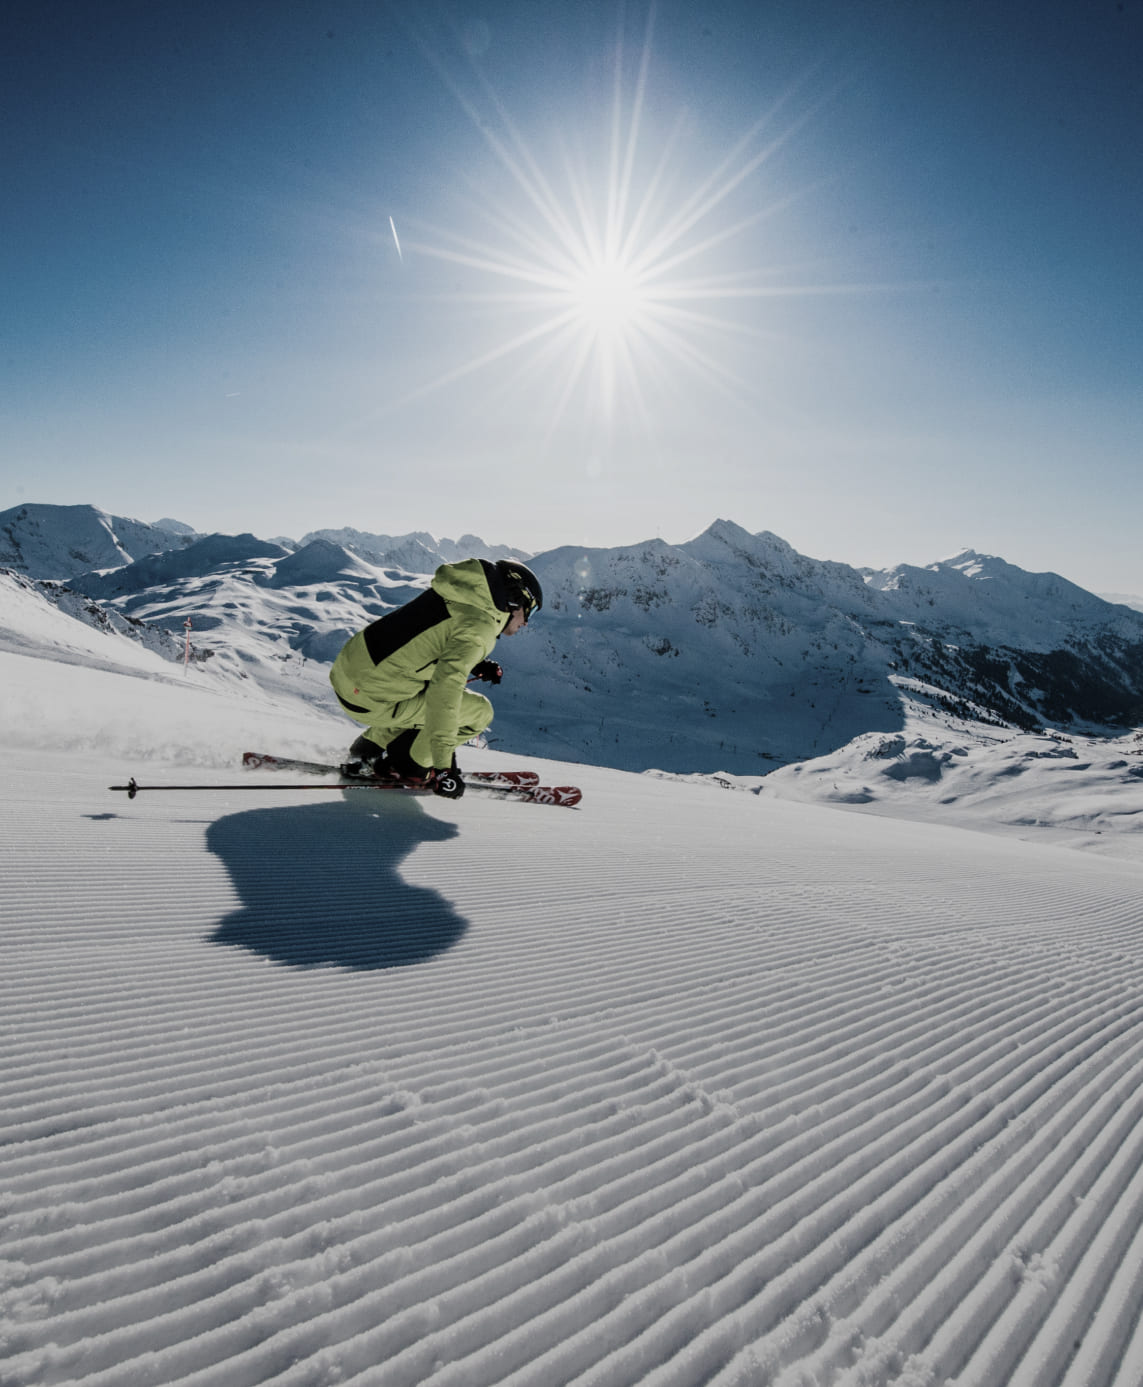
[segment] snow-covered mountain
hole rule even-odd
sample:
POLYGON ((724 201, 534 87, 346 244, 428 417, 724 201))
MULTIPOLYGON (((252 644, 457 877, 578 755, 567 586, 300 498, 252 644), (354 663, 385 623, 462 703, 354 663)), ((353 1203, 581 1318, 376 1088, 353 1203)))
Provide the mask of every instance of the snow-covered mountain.
POLYGON ((176 519, 167 517, 154 522, 154 527, 181 536, 193 537, 195 533, 192 527, 176 519))
POLYGON ((479 536, 465 535, 455 541, 448 538, 437 539, 427 532, 416 532, 403 536, 374 534, 350 528, 317 530, 304 535, 300 544, 305 545, 320 540, 339 546, 379 567, 395 567, 414 573, 431 572, 441 564, 476 557, 492 560, 507 559, 528 560, 529 551, 501 545, 487 545, 479 536))
POLYGON ((190 537, 183 548, 148 554, 114 569, 76 574, 70 580, 71 586, 100 599, 125 597, 190 579, 202 579, 221 574, 256 559, 285 559, 290 552, 278 544, 260 540, 249 534, 232 536, 214 535, 190 537))
POLYGON ((892 607, 897 619, 926 624, 937 614, 942 625, 961 631, 975 642, 1013 645, 1030 650, 1051 650, 1065 645, 1077 628, 1110 624, 1127 636, 1139 628, 1133 617, 1108 611, 1108 602, 1053 573, 1031 574, 998 558, 967 550, 923 569, 903 564, 882 572, 862 570, 870 587, 893 596, 892 607))
MULTIPOLYGON (((968 551, 929 566, 872 571, 806 558, 773 533, 752 534, 722 519, 685 545, 654 540, 613 549, 562 548, 529 558, 546 589, 543 616, 499 651, 508 676, 496 692, 495 742, 523 751, 631 769, 759 775, 783 765, 831 756, 865 734, 901 735, 911 707, 931 709, 949 721, 1027 731, 1047 727, 1084 735, 1119 735, 1143 722, 1143 613, 1106 602, 1053 574, 1029 574, 997 558, 968 551)), ((319 704, 331 701, 325 669, 351 631, 421 591, 437 563, 462 551, 425 533, 395 538, 352 530, 323 532, 294 547, 245 536, 191 536, 140 526, 142 543, 165 533, 165 552, 145 554, 112 570, 71 574, 69 584, 130 620, 181 634, 190 620, 195 648, 215 655, 214 668, 277 687, 282 682, 319 704)), ((48 507, 26 508, 36 519, 40 563, 70 561, 76 508, 59 508, 59 537, 52 538, 48 507)), ((93 511, 87 519, 125 551, 126 525, 93 511)), ((484 556, 523 551, 496 549, 470 536, 462 543, 484 556)))
POLYGON ((120 567, 138 557, 182 546, 195 533, 190 528, 169 520, 152 525, 136 520, 111 515, 91 505, 64 506, 29 503, 0 512, 0 565, 33 578, 66 579, 89 570, 120 567))
MULTIPOLYGON (((65 580, 86 576, 90 571, 117 568, 149 556, 183 548, 208 537, 219 547, 219 564, 230 561, 221 542, 233 538, 240 547, 253 536, 201 536, 185 523, 169 517, 150 523, 112 515, 92 505, 25 504, 0 512, 0 566, 31 577, 65 580)), ((489 545, 478 536, 464 535, 458 540, 436 538, 425 531, 395 537, 346 528, 312 531, 298 542, 283 536, 265 541, 288 553, 321 540, 356 554, 373 566, 395 568, 410 573, 430 573, 441 564, 468 557, 528 559, 528 552, 511 546, 489 545)))
POLYGON ((966 718, 1030 729, 1045 723, 1074 728, 1127 728, 1143 722, 1143 621, 1137 612, 1110 605, 1053 575, 1029 575, 1000 561, 966 554, 928 568, 865 574, 844 565, 807 559, 771 533, 754 535, 721 520, 689 543, 673 547, 658 541, 611 551, 556 550, 533 561, 545 584, 548 609, 511 659, 530 679, 507 682, 498 702, 498 730, 534 750, 641 769, 761 771, 835 750, 862 733, 901 731, 904 700, 921 700, 966 718))

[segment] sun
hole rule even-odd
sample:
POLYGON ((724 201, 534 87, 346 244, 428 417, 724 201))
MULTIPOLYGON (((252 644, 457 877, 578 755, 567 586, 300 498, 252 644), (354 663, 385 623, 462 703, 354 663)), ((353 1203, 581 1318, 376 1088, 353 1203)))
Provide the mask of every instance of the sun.
POLYGON ((623 336, 639 327, 644 317, 645 305, 640 275, 632 266, 620 260, 610 260, 587 264, 569 283, 568 292, 571 305, 586 331, 599 335, 623 336))
POLYGON ((755 265, 736 266, 730 258, 736 246, 758 244, 748 235, 787 198, 762 203, 750 181, 795 128, 772 134, 772 115, 762 118, 716 158, 687 156, 685 112, 666 123, 649 115, 650 21, 634 62, 620 40, 614 49, 610 110, 603 110, 593 147, 591 122, 582 122, 555 147, 543 149, 525 137, 487 81, 477 74, 475 98, 444 70, 438 55, 427 54, 495 157, 487 178, 474 179, 462 213, 452 226, 413 226, 419 233, 404 239, 404 259, 445 262, 464 280, 438 297, 479 311, 489 330, 486 345, 407 396, 405 402, 440 390, 465 377, 496 369, 501 390, 548 397, 550 437, 569 416, 611 426, 622 416, 650 424, 660 398, 679 398, 687 378, 744 400, 752 390, 736 373, 742 334, 761 336, 743 311, 744 301, 784 291, 755 265))

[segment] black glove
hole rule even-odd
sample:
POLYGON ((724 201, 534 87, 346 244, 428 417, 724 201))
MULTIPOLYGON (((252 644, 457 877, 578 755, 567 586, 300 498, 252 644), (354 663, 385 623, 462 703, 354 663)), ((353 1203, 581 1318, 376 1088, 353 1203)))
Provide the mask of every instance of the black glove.
POLYGON ((439 770, 435 772, 432 785, 433 793, 440 796, 452 799, 460 798, 465 793, 465 783, 459 770, 451 769, 449 770, 439 770))
POLYGON ((483 660, 475 666, 471 672, 471 677, 477 680, 487 682, 496 685, 501 682, 503 675, 502 667, 496 662, 491 660, 483 660))

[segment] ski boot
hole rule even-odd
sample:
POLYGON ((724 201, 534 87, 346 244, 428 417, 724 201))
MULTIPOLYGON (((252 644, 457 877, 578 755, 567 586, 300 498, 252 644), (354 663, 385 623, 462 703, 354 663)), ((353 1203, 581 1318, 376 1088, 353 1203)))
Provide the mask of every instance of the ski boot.
POLYGON ((385 750, 361 734, 349 748, 347 759, 340 768, 343 777, 355 779, 398 779, 386 765, 386 755, 385 750))

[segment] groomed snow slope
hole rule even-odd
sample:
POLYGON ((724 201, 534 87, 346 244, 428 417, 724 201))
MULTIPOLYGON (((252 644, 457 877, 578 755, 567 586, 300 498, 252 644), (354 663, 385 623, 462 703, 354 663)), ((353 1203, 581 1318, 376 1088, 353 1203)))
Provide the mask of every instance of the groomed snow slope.
MULTIPOLYGON (((581 783, 586 799, 575 811, 469 797, 454 803, 363 791, 189 791, 125 798, 110 783, 242 781, 232 756, 260 717, 267 749, 326 754, 353 728, 309 711, 264 709, 157 677, 132 677, 3 654, 5 888, 0 900, 4 976, 0 1257, 4 1386, 325 1387, 775 1384, 781 1387, 1139 1387, 1143 1366, 1143 867, 948 826, 895 821, 612 771, 535 762, 545 778, 581 783), (163 727, 168 760, 140 757, 149 732, 163 727), (13 714, 39 699, 40 730, 26 733, 13 714), (48 749, 68 714, 68 751, 48 749)), ((505 765, 510 757, 471 751, 469 766, 505 765)))

